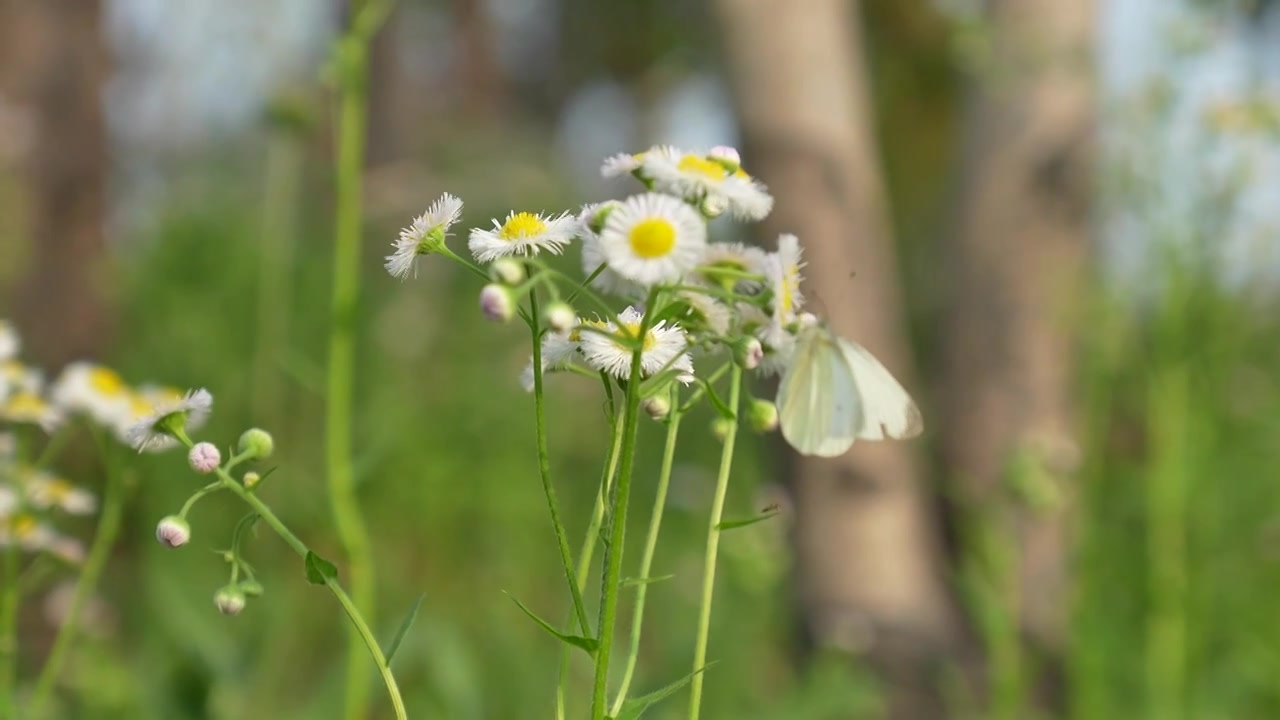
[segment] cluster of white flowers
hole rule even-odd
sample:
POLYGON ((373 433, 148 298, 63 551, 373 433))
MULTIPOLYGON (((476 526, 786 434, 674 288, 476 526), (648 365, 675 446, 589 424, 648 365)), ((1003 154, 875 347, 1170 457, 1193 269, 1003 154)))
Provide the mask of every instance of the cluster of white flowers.
MULTIPOLYGON (((743 169, 738 152, 723 146, 704 152, 690 152, 663 145, 635 154, 619 154, 605 160, 601 173, 606 177, 631 175, 644 185, 643 193, 586 206, 576 213, 547 214, 514 210, 487 229, 471 229, 468 246, 476 262, 489 265, 493 282, 481 292, 481 308, 489 319, 507 320, 517 312, 519 290, 529 290, 538 271, 511 270, 511 260, 539 263, 538 255, 561 255, 576 239, 580 244, 583 275, 590 290, 625 300, 626 309, 617 315, 598 312, 577 317, 571 328, 549 320, 541 342, 542 371, 578 369, 625 379, 638 338, 642 346, 642 375, 647 378, 668 370, 680 382, 692 382, 695 354, 731 346, 750 355, 749 368, 768 375, 786 368, 799 330, 815 321, 802 311, 801 272, 804 265, 798 238, 782 234, 773 253, 739 243, 708 241, 707 221, 724 213, 739 220, 759 221, 771 212, 773 201, 766 188, 743 169), (662 315, 646 323, 644 303, 655 289, 663 290, 662 315)), ((451 227, 460 219, 462 202, 447 193, 401 233, 385 266, 394 277, 409 277, 419 256, 436 253, 457 257, 445 245, 451 227)), ((533 387, 532 362, 521 379, 527 390, 533 387)))

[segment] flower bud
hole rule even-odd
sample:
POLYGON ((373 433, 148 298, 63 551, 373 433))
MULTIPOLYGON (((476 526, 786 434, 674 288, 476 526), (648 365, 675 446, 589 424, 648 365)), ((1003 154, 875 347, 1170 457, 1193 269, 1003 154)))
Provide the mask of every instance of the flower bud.
POLYGON ((190 449, 188 457, 190 467, 198 473, 207 474, 217 469, 221 461, 220 452, 216 446, 208 442, 201 442, 196 444, 190 449))
POLYGON ((245 594, 241 590, 236 587, 224 587, 217 592, 214 597, 214 604, 221 613, 232 616, 237 615, 244 609, 246 602, 245 594))
POLYGON ((740 168, 741 160, 739 152, 734 148, 730 146, 716 146, 711 149, 708 154, 708 158, 716 162, 724 167, 730 172, 735 172, 740 168))
POLYGON ((735 348, 736 359, 740 366, 747 370, 753 370, 758 368, 764 356, 764 350, 760 341, 755 337, 749 337, 737 344, 735 348))
POLYGON ((243 475, 243 484, 246 489, 252 489, 258 485, 262 478, 260 474, 251 470, 243 475))
POLYGON ((813 313, 803 312, 797 316, 796 321, 798 326, 801 330, 814 327, 819 324, 818 318, 813 313))
POLYGON ((713 434, 719 441, 724 442, 734 430, 734 422, 730 419, 722 417, 717 417, 712 423, 711 429, 713 434))
POLYGON ((188 522, 180 516, 171 515, 163 518, 158 524, 156 530, 157 540, 162 544, 173 549, 186 544, 190 540, 191 530, 188 522))
POLYGON ((656 395, 645 399, 642 403, 644 410, 649 416, 655 420, 661 420, 666 418, 670 414, 671 408, 671 403, 667 398, 661 395, 656 395))
POLYGON ((274 442, 272 437, 267 431, 257 428, 247 430, 240 436, 238 446, 239 452, 253 459, 267 459, 272 455, 274 448, 274 442))
POLYGON ((509 258, 500 258, 489 267, 489 276, 494 282, 509 286, 517 285, 525 279, 526 275, 524 266, 520 263, 509 258))
POLYGON ((487 319, 496 322, 507 322, 515 315, 515 303, 509 291, 501 285, 495 284, 488 284, 482 290, 479 297, 480 308, 487 319))
POLYGON ((239 583, 237 587, 246 597, 258 597, 262 595, 264 591, 263 585, 255 580, 244 580, 239 583))
POLYGON ((760 433, 771 432, 777 428, 779 423, 778 409, 774 403, 766 400, 754 399, 749 402, 747 413, 747 421, 750 428, 754 431, 760 433))
POLYGON ((548 305, 544 314, 544 320, 551 329, 557 332, 566 333, 573 329, 577 324, 577 315, 573 308, 564 302, 557 301, 548 305))

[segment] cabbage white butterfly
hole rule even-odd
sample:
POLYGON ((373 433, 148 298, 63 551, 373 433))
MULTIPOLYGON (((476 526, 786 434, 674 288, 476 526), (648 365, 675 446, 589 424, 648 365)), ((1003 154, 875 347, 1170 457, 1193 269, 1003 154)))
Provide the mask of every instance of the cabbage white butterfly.
POLYGON ((845 453, 856 439, 876 440, 909 438, 920 434, 923 428, 922 418, 912 399, 882 364, 863 347, 838 336, 824 324, 814 324, 801 330, 797 337, 794 353, 780 383, 777 400, 783 437, 801 454, 831 457, 845 453))

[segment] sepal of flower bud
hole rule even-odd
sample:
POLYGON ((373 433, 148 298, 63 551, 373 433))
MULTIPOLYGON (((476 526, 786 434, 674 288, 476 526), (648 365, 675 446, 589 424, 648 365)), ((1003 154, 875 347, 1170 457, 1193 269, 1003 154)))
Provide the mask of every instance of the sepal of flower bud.
POLYGON ((202 474, 209 474, 218 468, 221 462, 220 452, 216 446, 208 442, 200 442, 191 447, 188 454, 189 465, 196 472, 202 474))
POLYGON ((507 322, 515 315, 515 301, 508 289, 498 284, 490 284, 482 288, 479 298, 479 305, 486 318, 495 322, 507 322))
POLYGON ((523 264, 510 258, 499 258, 489 268, 489 277, 494 282, 509 286, 515 286, 522 282, 527 276, 523 264))
POLYGON ((263 586, 257 580, 243 580, 236 587, 247 597, 260 597, 264 592, 263 586))
POLYGON ((749 402, 747 413, 747 421, 750 428, 754 431, 760 433, 766 433, 774 431, 779 425, 779 414, 776 405, 772 402, 760 399, 754 399, 749 402))
POLYGON ((237 615, 244 609, 246 602, 246 597, 244 592, 236 586, 229 586, 219 589, 214 597, 214 605, 220 612, 226 615, 237 615))
POLYGON ((240 435, 238 446, 239 453, 251 459, 256 459, 260 460, 269 458, 274 450, 274 442, 272 436, 267 431, 257 428, 251 428, 240 435))
POLYGON ((544 313, 544 320, 551 329, 557 332, 566 333, 572 330, 577 324, 578 318, 573 308, 566 303, 560 301, 556 301, 549 304, 544 313))
POLYGON ((170 548, 176 548, 184 545, 189 542, 191 535, 190 525, 184 518, 174 515, 164 517, 157 525, 156 532, 157 541, 170 548))

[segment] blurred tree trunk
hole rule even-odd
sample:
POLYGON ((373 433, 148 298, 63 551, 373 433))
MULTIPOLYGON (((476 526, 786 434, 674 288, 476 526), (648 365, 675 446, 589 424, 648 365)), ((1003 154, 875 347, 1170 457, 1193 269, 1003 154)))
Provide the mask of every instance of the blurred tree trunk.
POLYGON ((53 367, 81 356, 99 354, 108 333, 108 315, 103 296, 106 137, 101 91, 106 68, 99 0, 47 0, 40 2, 0 0, 0 86, 8 99, 31 116, 34 133, 24 158, 23 180, 31 245, 14 303, 15 318, 28 346, 27 354, 53 367))
MULTIPOLYGON (((797 232, 806 247, 808 290, 839 333, 867 345, 899 378, 912 378, 893 243, 876 149, 863 62, 861 29, 854 5, 844 0, 809 0, 802 10, 783 0, 718 0, 715 5, 746 137, 748 169, 768 182, 778 201, 765 230, 797 232)), ((952 644, 954 614, 941 572, 938 536, 911 443, 857 443, 849 454, 837 459, 792 458, 798 597, 806 640, 817 646, 835 646, 867 656, 888 680, 891 718, 933 720, 944 716, 935 676, 952 644)))
POLYGON ((1066 518, 1070 489, 1063 481, 1076 461, 1072 396, 1073 346, 1069 325, 1089 230, 1090 160, 1094 103, 1091 84, 1093 25, 1093 3, 1055 0, 990 0, 987 4, 990 53, 970 98, 959 194, 959 215, 945 255, 949 289, 945 326, 941 434, 945 464, 957 486, 962 510, 977 510, 996 522, 993 528, 1022 557, 1009 580, 1020 599, 1022 629, 1049 652, 1061 644, 1068 592, 1066 518))

